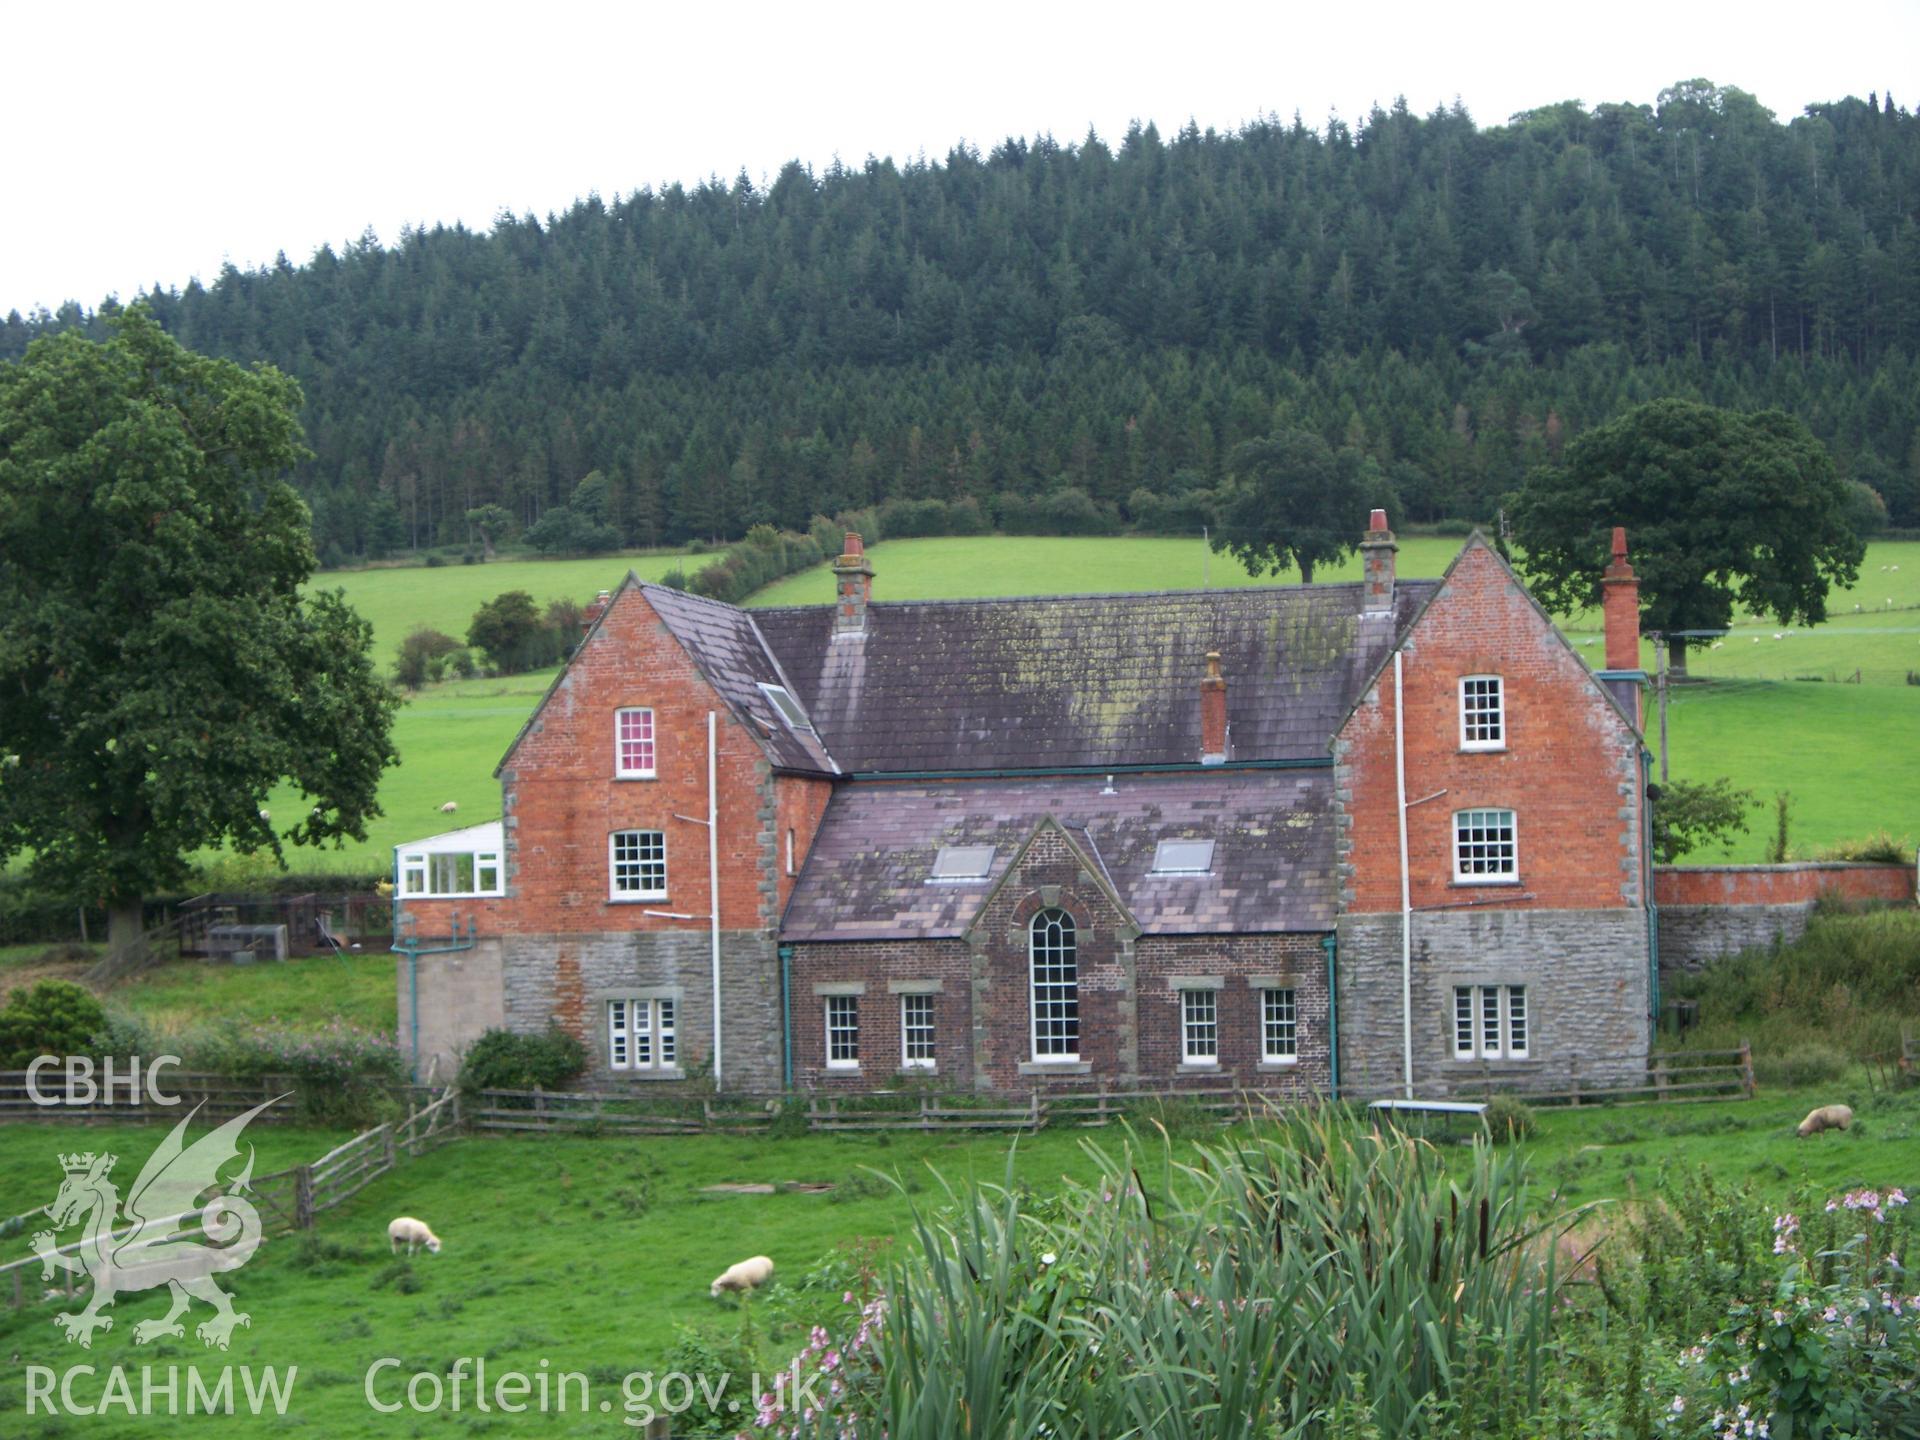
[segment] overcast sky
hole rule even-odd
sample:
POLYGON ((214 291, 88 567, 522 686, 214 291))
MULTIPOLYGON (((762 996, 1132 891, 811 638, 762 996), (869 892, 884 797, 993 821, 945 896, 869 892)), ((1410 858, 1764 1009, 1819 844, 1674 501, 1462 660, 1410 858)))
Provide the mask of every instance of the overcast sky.
POLYGON ((0 2, 7 146, 0 167, 0 312, 212 279, 226 259, 245 269, 374 231, 389 242, 405 223, 487 226, 501 209, 545 215, 594 190, 604 196, 746 169, 757 181, 793 157, 817 167, 876 155, 940 157, 963 138, 987 149, 1008 134, 1119 138, 1131 119, 1229 129, 1264 113, 1354 119, 1402 94, 1421 114, 1459 98, 1482 126, 1557 100, 1652 102, 1662 87, 1696 75, 1749 90, 1784 120, 1811 102, 1888 89, 1909 110, 1920 98, 1920 0, 1860 0, 1844 6, 1627 0, 1608 5, 1427 3, 1097 4, 730 4, 412 3, 89 4, 82 0, 0 2))

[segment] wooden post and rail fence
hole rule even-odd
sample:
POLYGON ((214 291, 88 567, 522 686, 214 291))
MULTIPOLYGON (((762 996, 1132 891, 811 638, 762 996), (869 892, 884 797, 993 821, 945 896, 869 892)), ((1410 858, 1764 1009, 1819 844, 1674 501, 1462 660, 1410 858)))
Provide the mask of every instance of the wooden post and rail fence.
MULTIPOLYGON (((244 1193, 259 1214, 265 1234, 311 1230, 317 1216, 340 1205, 377 1178, 394 1170, 401 1152, 416 1158, 461 1134, 461 1096, 451 1088, 429 1104, 414 1108, 404 1120, 385 1122, 350 1139, 314 1161, 250 1179, 244 1193)), ((43 1281, 38 1254, 0 1265, 0 1290, 15 1308, 36 1297, 43 1281)), ((43 1223, 43 1212, 30 1212, 0 1223, 0 1235, 24 1236, 43 1223)), ((191 1233, 201 1220, 202 1210, 194 1209, 157 1222, 191 1233)), ((58 1270, 57 1282, 70 1295, 76 1282, 72 1271, 58 1270)), ((85 1240, 57 1247, 53 1254, 73 1255, 85 1248, 85 1240)), ((133 1221, 117 1229, 121 1239, 130 1238, 139 1225, 133 1221)), ((123 1106, 94 1118, 127 1118, 128 1108, 123 1106)), ((0 1083, 15 1079, 15 1075, 0 1075, 0 1083)), ((49 1112, 43 1107, 38 1112, 43 1119, 49 1112)), ((231 1113, 244 1113, 245 1105, 231 1113)))

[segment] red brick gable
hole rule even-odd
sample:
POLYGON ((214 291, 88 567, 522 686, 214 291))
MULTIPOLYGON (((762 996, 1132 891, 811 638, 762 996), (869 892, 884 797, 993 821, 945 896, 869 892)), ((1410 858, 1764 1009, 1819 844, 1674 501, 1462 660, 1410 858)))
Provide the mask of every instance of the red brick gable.
POLYGON ((707 810, 707 722, 716 715, 721 924, 727 930, 762 928, 774 923, 788 887, 776 872, 775 820, 781 811, 796 831, 797 860, 811 843, 823 798, 779 804, 782 782, 805 788, 807 780, 773 776, 759 738, 724 702, 636 585, 618 591, 502 765, 509 899, 494 906, 500 929, 520 933, 687 930, 697 922, 648 916, 646 910, 676 911, 705 921, 711 906, 706 827, 680 817, 704 818, 707 810), (614 830, 660 830, 666 834, 668 896, 644 903, 611 901, 608 844, 614 830), (656 779, 615 779, 614 712, 639 705, 655 711, 656 779))
MULTIPOLYGON (((1402 640, 1409 868, 1414 909, 1628 907, 1645 903, 1641 742, 1632 725, 1498 555, 1477 536, 1463 551, 1402 640), (1516 817, 1518 883, 1494 885, 1455 883, 1453 872, 1453 817, 1457 811, 1482 808, 1512 809, 1516 817), (1472 752, 1460 744, 1460 680, 1468 675, 1499 675, 1504 693, 1506 741, 1501 750, 1472 752)), ((1341 884, 1344 907, 1351 912, 1395 910, 1400 906, 1392 663, 1387 661, 1335 738, 1337 785, 1342 811, 1341 884)))

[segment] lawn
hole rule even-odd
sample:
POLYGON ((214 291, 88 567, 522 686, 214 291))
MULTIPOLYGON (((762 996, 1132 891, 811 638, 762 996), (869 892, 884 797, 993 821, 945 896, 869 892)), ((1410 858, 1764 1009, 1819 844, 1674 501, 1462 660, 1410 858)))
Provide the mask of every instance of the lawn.
MULTIPOLYGON (((707 1295, 707 1282, 729 1262, 760 1252, 776 1259, 777 1284, 753 1303, 751 1321, 762 1359, 790 1354, 814 1320, 844 1313, 840 1292, 858 1286, 855 1244, 902 1235, 914 1204, 938 1204, 940 1189, 928 1166, 951 1178, 1005 1176, 1010 1148, 1003 1138, 906 1135, 771 1139, 718 1137, 463 1140, 401 1168, 323 1218, 311 1239, 274 1239, 229 1285, 253 1320, 224 1358, 177 1339, 135 1349, 128 1333, 134 1320, 160 1313, 156 1296, 128 1296, 117 1309, 122 1321, 83 1358, 49 1324, 53 1303, 0 1314, 0 1339, 17 1358, 0 1383, 0 1410, 23 1415, 22 1366, 217 1364, 300 1366, 287 1426, 330 1437, 443 1434, 448 1423, 474 1433, 614 1434, 625 1373, 669 1368, 687 1327, 716 1343, 738 1336, 746 1314, 707 1295), (362 1393, 368 1366, 390 1355, 402 1370, 444 1373, 456 1357, 485 1357, 490 1371, 582 1371, 615 1413, 517 1422, 494 1415, 373 1416, 362 1393), (396 1263, 385 1252, 384 1223, 398 1212, 425 1217, 446 1242, 442 1254, 396 1263), (830 1194, 718 1195, 703 1190, 719 1181, 829 1181, 830 1194), (869 1169, 901 1176, 910 1195, 879 1183, 869 1169)), ((1920 1186, 1920 1093, 1883 1100, 1836 1087, 1745 1102, 1543 1113, 1531 1149, 1540 1205, 1626 1197, 1664 1164, 1700 1167, 1783 1198, 1804 1183, 1825 1193, 1853 1184, 1920 1186), (1798 1142, 1791 1126, 1812 1103, 1850 1098, 1862 1116, 1854 1131, 1798 1142)), ((0 1128, 0 1215, 46 1202, 59 1178, 54 1153, 76 1144, 76 1131, 45 1125, 0 1128)), ((1013 1146, 1011 1168, 1018 1182, 1042 1190, 1093 1171, 1078 1134, 1045 1131, 1013 1146)), ((336 1135, 256 1127, 262 1170, 319 1155, 336 1135)), ((91 1128, 84 1143, 142 1158, 162 1132, 91 1128)), ((103 1415, 87 1421, 88 1435, 168 1434, 164 1427, 103 1415)), ((10 1436, 79 1433, 23 1417, 10 1436)), ((269 1422, 235 1418, 213 1433, 267 1434, 269 1422)), ((1105 1130, 1090 1143, 1118 1147, 1123 1134, 1105 1130)), ((383 1400, 400 1386, 381 1381, 383 1400)))
MULTIPOLYGON (((1920 543, 1870 546, 1859 586, 1833 597, 1831 624, 1791 634, 1743 616, 1718 649, 1703 647, 1693 656, 1696 675, 1742 683, 1677 689, 1670 719, 1674 774, 1687 779, 1725 775, 1767 797, 1783 788, 1795 794, 1794 842, 1808 850, 1878 830, 1911 831, 1920 808, 1920 686, 1905 684, 1908 669, 1920 676, 1920 543), (1859 670, 1863 684, 1843 683, 1859 670)), ((400 764, 381 784, 382 816, 371 823, 367 843, 291 857, 300 870, 385 873, 396 843, 497 816, 501 805, 492 770, 554 676, 546 673, 435 685, 408 700, 395 725, 400 764), (457 819, 439 813, 446 801, 458 803, 457 819)), ((1197 540, 1154 538, 971 537, 890 541, 872 548, 879 599, 1116 591, 1256 583, 1228 556, 1214 554, 1197 540)), ((562 594, 585 600, 634 569, 654 579, 688 558, 654 553, 633 559, 499 562, 490 566, 393 569, 329 574, 376 623, 383 665, 405 629, 422 622, 462 635, 472 608, 503 589, 527 588, 541 601, 562 594)), ((1439 576, 1461 548, 1456 539, 1410 538, 1400 542, 1399 573, 1412 577, 1439 576)), ((829 602, 831 573, 818 568, 782 580, 753 597, 751 605, 829 602)), ((1596 615, 1588 612, 1565 623, 1578 653, 1597 665, 1604 654, 1596 615)), ((1726 852, 1695 859, 1761 859, 1767 832, 1758 826, 1726 852)), ((294 813, 298 799, 289 789, 272 796, 268 808, 294 813)), ((1356 579, 1359 562, 1351 560, 1320 578, 1356 579)), ((1642 660, 1651 672, 1655 658, 1649 644, 1642 660)))

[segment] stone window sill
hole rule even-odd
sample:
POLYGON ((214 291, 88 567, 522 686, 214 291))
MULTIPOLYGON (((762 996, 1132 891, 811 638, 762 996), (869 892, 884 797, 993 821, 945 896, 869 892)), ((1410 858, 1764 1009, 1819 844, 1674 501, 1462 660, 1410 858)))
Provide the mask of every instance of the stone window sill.
POLYGON ((1258 1071, 1264 1073, 1274 1073, 1291 1071, 1297 1069, 1299 1062, 1298 1057, 1263 1060, 1257 1066, 1258 1071))
POLYGON ((687 1078, 685 1071, 678 1067, 655 1067, 644 1069, 611 1069, 610 1073, 615 1081, 643 1084, 683 1080, 687 1078))
POLYGON ((1523 1069, 1540 1064, 1539 1058, 1530 1055, 1526 1057, 1476 1058, 1455 1057, 1446 1062, 1450 1068, 1459 1071, 1476 1071, 1484 1069, 1496 1072, 1506 1069, 1523 1069))
POLYGON ((1180 1075, 1218 1075, 1221 1071, 1221 1065, 1216 1061, 1211 1062, 1184 1062, 1176 1067, 1175 1074, 1180 1075))
POLYGON ((1466 878, 1457 876, 1450 881, 1451 888, 1464 889, 1478 889, 1508 887, 1518 887, 1521 883, 1521 878, 1515 875, 1493 878, 1466 878))
POLYGON ((658 895, 625 895, 609 898, 606 903, 610 905, 661 905, 668 902, 669 898, 665 893, 658 895))
POLYGON ((1040 1061, 1021 1062, 1018 1067, 1018 1073, 1024 1075, 1084 1075, 1092 1073, 1091 1062, 1080 1061, 1046 1060, 1040 1061))

